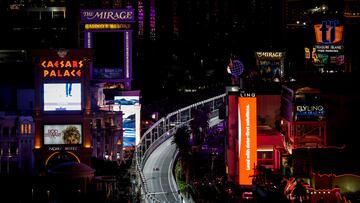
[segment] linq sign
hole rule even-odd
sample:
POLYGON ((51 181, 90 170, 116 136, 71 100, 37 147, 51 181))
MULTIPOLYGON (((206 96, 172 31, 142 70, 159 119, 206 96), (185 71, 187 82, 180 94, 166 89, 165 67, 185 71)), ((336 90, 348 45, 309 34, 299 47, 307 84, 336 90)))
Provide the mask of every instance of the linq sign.
POLYGON ((52 78, 71 77, 81 77, 82 75, 82 69, 84 66, 84 61, 82 60, 42 60, 44 61, 40 61, 40 65, 43 69, 43 77, 46 78, 52 78))

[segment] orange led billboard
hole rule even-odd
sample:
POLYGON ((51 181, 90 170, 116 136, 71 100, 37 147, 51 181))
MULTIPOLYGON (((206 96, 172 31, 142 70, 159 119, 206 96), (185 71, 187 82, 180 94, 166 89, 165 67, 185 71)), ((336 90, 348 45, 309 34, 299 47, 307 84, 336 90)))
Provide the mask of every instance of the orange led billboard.
POLYGON ((239 144, 238 145, 239 149, 238 150, 239 154, 238 156, 239 162, 238 160, 239 166, 239 185, 252 185, 252 181, 254 173, 254 169, 257 163, 257 109, 256 98, 254 94, 250 94, 253 96, 248 97, 244 97, 240 96, 238 100, 239 128, 238 139, 239 144))

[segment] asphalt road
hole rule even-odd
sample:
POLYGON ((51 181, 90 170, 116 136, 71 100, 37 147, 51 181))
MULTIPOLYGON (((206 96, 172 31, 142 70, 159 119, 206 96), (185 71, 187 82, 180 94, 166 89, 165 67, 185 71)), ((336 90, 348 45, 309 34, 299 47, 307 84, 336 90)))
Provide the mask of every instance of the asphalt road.
POLYGON ((143 169, 143 173, 147 182, 148 189, 149 193, 153 194, 161 203, 172 203, 181 202, 180 197, 178 193, 175 180, 173 176, 172 169, 173 164, 174 160, 174 156, 176 151, 176 144, 171 144, 172 138, 171 137, 154 150, 147 160, 143 169))

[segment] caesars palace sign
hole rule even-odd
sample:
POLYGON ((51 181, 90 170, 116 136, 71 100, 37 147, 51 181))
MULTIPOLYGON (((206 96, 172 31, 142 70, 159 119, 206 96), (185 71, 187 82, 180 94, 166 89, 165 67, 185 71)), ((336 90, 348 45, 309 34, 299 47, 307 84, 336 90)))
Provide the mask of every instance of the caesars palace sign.
POLYGON ((82 75, 82 70, 85 64, 85 60, 43 60, 41 61, 40 62, 40 66, 42 69, 43 74, 42 74, 44 78, 63 78, 61 77, 68 78, 75 78, 73 77, 80 78, 82 75))

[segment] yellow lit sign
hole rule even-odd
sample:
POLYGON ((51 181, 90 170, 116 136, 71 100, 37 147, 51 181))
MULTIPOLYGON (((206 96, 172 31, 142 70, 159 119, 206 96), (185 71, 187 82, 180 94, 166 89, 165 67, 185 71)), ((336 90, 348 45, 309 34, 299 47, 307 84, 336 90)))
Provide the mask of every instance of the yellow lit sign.
POLYGON ((107 24, 101 23, 97 24, 93 23, 95 24, 85 24, 85 28, 86 30, 99 29, 129 29, 131 28, 130 24, 107 24))

